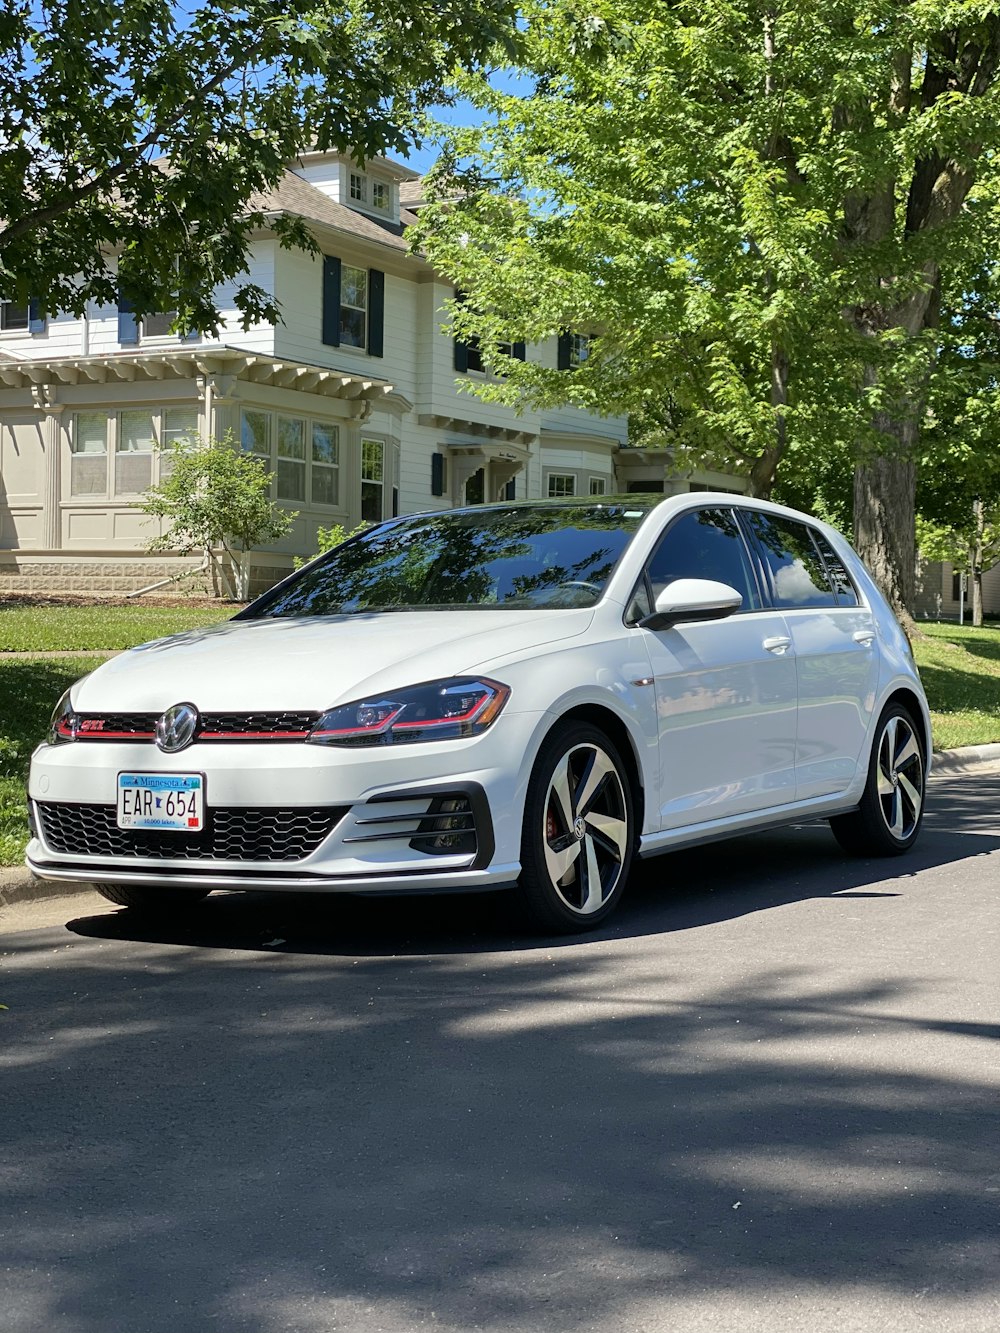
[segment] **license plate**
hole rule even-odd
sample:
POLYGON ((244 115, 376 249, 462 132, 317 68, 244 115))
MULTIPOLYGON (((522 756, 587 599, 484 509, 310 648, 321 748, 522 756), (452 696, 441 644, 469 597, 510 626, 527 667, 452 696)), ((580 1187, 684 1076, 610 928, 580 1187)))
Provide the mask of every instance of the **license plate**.
POLYGON ((199 831, 204 827, 204 776, 199 774, 119 773, 117 792, 117 826, 124 829, 141 829, 199 831))

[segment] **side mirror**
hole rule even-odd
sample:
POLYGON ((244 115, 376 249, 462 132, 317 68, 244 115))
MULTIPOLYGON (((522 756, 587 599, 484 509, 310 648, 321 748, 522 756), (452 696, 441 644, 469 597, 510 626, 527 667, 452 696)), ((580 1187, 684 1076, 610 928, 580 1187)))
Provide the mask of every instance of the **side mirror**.
POLYGON ((743 596, 729 585, 711 580, 689 578, 674 580, 657 596, 653 613, 639 622, 641 627, 654 630, 666 629, 678 623, 715 620, 725 618, 740 608, 743 596))

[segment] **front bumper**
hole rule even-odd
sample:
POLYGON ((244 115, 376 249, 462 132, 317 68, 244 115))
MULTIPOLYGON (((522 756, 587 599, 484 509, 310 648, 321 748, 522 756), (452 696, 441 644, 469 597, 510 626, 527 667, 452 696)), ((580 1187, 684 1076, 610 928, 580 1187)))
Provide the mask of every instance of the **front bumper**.
POLYGON ((509 886, 519 875, 521 815, 537 716, 514 714, 503 719, 503 725, 470 740, 359 751, 298 744, 193 745, 179 754, 165 755, 150 744, 85 742, 40 747, 33 758, 29 789, 34 834, 27 851, 27 865, 37 877, 51 880, 214 889, 253 889, 373 894, 386 893, 475 891, 509 886), (118 772, 203 773, 206 793, 206 836, 180 834, 176 852, 172 832, 139 839, 117 828, 114 815, 118 772), (260 830, 242 845, 237 835, 243 810, 250 826, 259 814, 329 814, 330 829, 315 845, 299 846, 280 837, 263 847, 260 830), (226 821, 225 836, 213 827, 217 811, 219 827, 226 821))

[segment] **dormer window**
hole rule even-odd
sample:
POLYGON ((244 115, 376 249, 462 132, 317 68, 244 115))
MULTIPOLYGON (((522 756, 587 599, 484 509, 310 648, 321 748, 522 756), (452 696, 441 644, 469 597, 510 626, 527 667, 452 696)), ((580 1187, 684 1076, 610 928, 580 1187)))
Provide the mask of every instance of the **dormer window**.
POLYGON ((381 210, 387 210, 389 203, 389 194, 388 189, 385 183, 380 181, 372 181, 371 198, 372 207, 381 210))
POLYGON ((367 180, 364 175, 352 172, 350 175, 349 188, 350 198, 355 201, 364 203, 367 198, 367 180))

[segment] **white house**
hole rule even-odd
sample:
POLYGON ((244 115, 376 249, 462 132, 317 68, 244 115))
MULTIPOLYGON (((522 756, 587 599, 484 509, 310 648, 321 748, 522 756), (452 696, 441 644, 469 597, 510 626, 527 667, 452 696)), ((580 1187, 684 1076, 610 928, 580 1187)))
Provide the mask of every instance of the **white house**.
MULTIPOLYGON (((420 201, 420 177, 402 165, 376 158, 362 170, 342 155, 317 153, 303 156, 262 203, 265 214, 292 213, 306 220, 320 254, 283 250, 266 230, 254 242, 249 277, 275 296, 283 322, 240 329, 231 291, 217 293, 224 324, 216 339, 184 338, 170 333, 170 313, 137 320, 127 305, 91 309, 83 319, 0 302, 0 592, 64 589, 119 591, 138 588, 198 563, 149 557, 143 552, 155 529, 135 505, 145 488, 158 479, 162 456, 155 447, 185 436, 234 436, 272 469, 274 497, 299 515, 285 539, 254 557, 252 583, 260 589, 290 570, 294 556, 315 550, 316 527, 500 498, 602 494, 618 489, 663 489, 664 466, 654 459, 651 477, 640 476, 638 456, 616 478, 616 460, 627 439, 625 418, 599 418, 576 409, 519 413, 460 391, 461 381, 484 375, 476 347, 457 343, 441 328, 453 288, 408 249, 403 233, 420 201)), ((572 337, 537 346, 511 345, 510 353, 569 367, 580 347, 572 337)))

